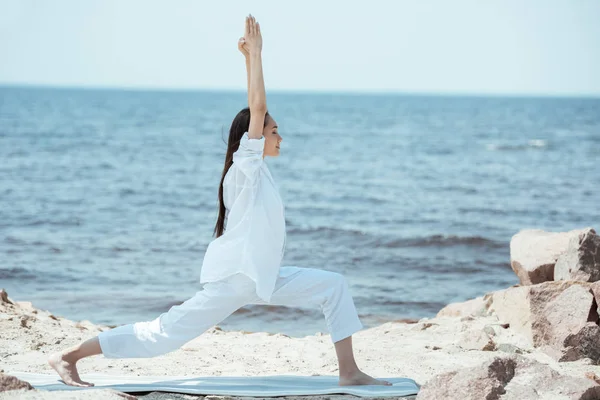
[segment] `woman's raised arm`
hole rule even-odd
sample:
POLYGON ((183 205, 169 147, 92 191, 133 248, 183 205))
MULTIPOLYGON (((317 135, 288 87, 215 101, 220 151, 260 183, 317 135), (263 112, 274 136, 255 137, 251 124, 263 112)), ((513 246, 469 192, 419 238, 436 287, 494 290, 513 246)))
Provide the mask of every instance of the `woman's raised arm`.
POLYGON ((252 15, 246 17, 245 42, 249 55, 249 68, 250 66, 248 97, 248 103, 250 111, 250 124, 248 132, 248 137, 252 139, 260 139, 262 135, 267 108, 266 103, 266 97, 262 64, 262 37, 259 24, 252 15))

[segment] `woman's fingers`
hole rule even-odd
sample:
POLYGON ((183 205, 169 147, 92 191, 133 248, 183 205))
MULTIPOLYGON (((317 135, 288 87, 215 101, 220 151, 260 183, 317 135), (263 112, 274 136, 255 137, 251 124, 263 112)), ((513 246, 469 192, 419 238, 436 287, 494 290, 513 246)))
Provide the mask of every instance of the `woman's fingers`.
POLYGON ((246 17, 245 30, 245 37, 249 37, 259 35, 261 34, 260 30, 260 26, 258 22, 257 23, 255 17, 250 14, 246 17))

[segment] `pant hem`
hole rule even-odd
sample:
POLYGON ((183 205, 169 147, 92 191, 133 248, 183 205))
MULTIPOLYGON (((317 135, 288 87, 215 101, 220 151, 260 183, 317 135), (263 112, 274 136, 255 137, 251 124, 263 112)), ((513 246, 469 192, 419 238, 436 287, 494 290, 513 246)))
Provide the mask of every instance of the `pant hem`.
POLYGON ((102 353, 105 358, 117 358, 112 355, 109 344, 108 345, 106 338, 106 334, 110 331, 102 331, 97 335, 99 343, 102 353))
POLYGON ((350 336, 363 329, 364 327, 362 323, 360 322, 356 325, 349 326, 349 327, 343 330, 337 331, 330 334, 332 342, 335 343, 344 339, 350 336))

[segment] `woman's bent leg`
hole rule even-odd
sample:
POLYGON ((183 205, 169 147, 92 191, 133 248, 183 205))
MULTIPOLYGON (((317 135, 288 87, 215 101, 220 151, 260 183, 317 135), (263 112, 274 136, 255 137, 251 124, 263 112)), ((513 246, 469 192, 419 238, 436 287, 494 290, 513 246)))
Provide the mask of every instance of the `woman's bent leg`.
POLYGON ((303 268, 292 266, 282 266, 270 302, 266 303, 260 299, 254 301, 255 304, 283 305, 292 307, 318 305, 321 309, 325 317, 329 332, 337 354, 339 370, 339 385, 391 385, 390 382, 373 378, 360 370, 355 362, 352 345, 352 335, 363 328, 353 301, 347 281, 343 275, 336 272, 312 268, 303 268))
POLYGON ((106 358, 145 358, 158 356, 175 350, 204 332, 209 328, 220 322, 244 305, 252 298, 253 292, 251 279, 240 273, 221 281, 205 283, 204 288, 180 305, 174 306, 153 320, 123 325, 98 334, 99 343, 103 354, 106 358))
MULTIPOLYGON (((336 272, 313 268, 303 268, 292 266, 282 266, 269 305, 283 305, 293 307, 319 306, 324 315, 333 344, 350 336, 364 327, 360 320, 347 282, 343 275, 336 272)), ((259 300, 253 304, 266 304, 263 300, 259 300)))

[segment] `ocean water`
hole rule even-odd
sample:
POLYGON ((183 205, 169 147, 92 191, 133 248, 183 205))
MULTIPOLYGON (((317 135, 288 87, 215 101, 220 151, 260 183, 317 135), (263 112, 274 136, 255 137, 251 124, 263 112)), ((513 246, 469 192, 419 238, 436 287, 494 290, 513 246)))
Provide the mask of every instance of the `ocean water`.
MULTIPOLYGON (((279 158, 265 158, 284 198, 288 237, 283 265, 320 268, 345 274, 360 316, 366 328, 396 319, 432 317, 446 304, 472 298, 518 283, 509 263, 509 240, 522 228, 562 231, 588 226, 600 229, 600 99, 268 93, 269 111, 277 121, 283 140, 279 158)), ((116 325, 152 319, 200 291, 199 270, 217 218, 217 191, 223 166, 229 123, 247 100, 244 92, 139 91, 1 87, 0 94, 0 285, 16 301, 30 301, 37 307, 71 319, 116 325)), ((327 331, 320 309, 247 305, 218 324, 226 330, 281 332, 295 337, 327 331)))

